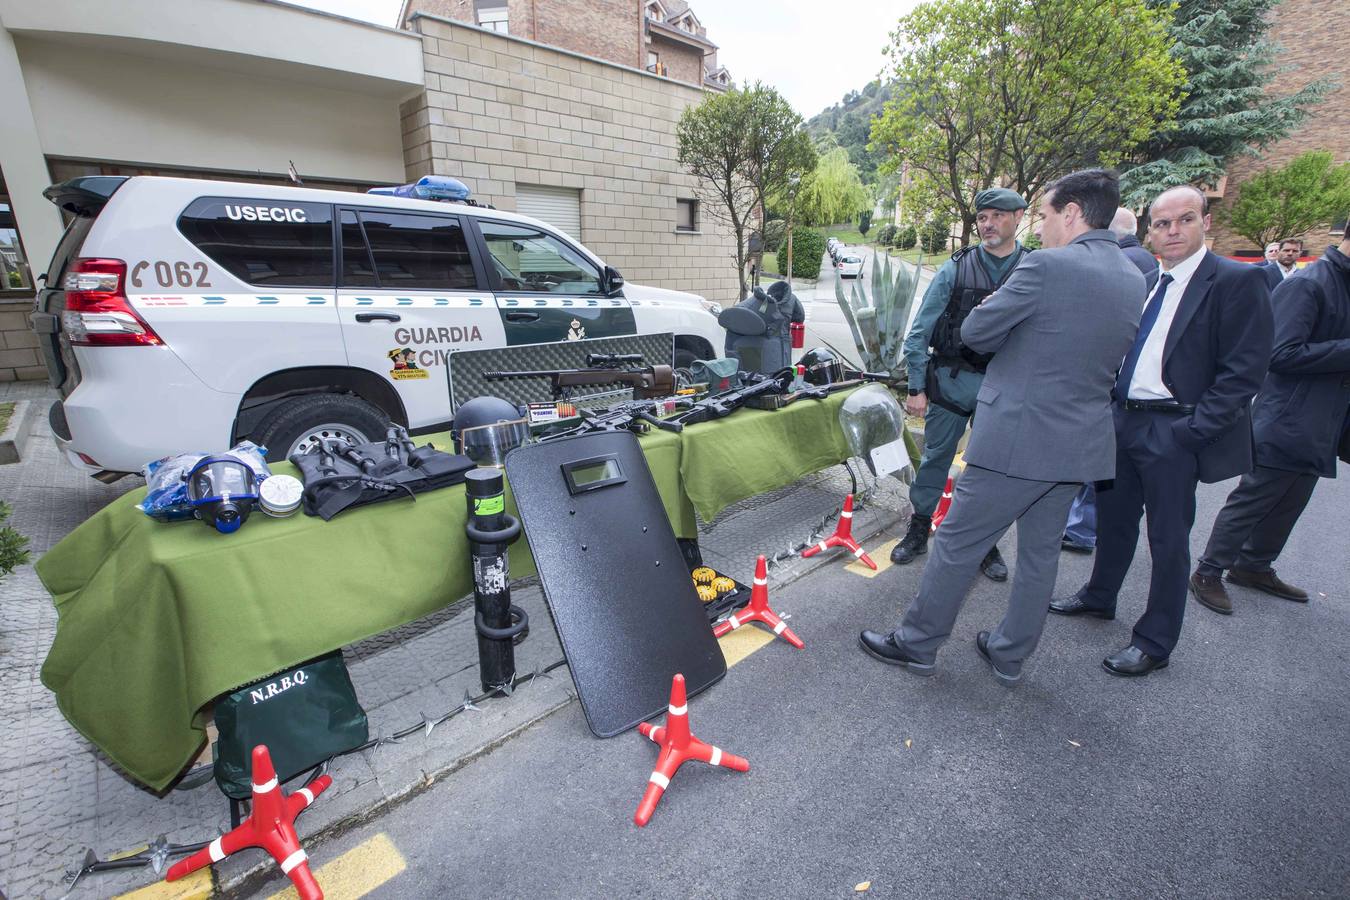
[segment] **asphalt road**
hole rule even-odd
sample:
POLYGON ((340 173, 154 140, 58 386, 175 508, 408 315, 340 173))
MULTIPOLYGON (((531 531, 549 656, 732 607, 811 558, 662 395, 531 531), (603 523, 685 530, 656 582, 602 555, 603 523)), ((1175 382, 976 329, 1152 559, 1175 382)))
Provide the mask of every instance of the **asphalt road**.
MULTIPOLYGON (((998 685, 973 649, 974 634, 998 620, 1008 587, 979 580, 931 679, 921 678, 866 658, 855 644, 859 629, 893 624, 916 588, 921 565, 887 569, 870 580, 845 570, 845 559, 795 583, 770 598, 807 644, 804 652, 774 642, 731 669, 726 679, 689 703, 694 733, 752 761, 745 775, 689 763, 676 777, 646 829, 630 821, 656 756, 655 747, 633 732, 603 742, 590 736, 574 703, 388 814, 310 852, 319 865, 379 833, 389 836, 408 866, 371 897, 846 897, 869 881, 867 896, 957 898, 980 896, 1344 897, 1350 889, 1350 666, 1345 649, 1349 625, 1350 467, 1342 466, 1340 480, 1322 481, 1278 568, 1286 579, 1313 591, 1305 606, 1232 587, 1237 613, 1224 618, 1191 603, 1181 642, 1168 669, 1139 680, 1115 679, 1100 668, 1100 658, 1127 642, 1148 581, 1146 550, 1135 561, 1116 622, 1053 619, 1020 687, 998 685)), ((1231 483, 1203 487, 1192 551, 1198 554, 1231 483)), ((1059 591, 1073 591, 1088 576, 1092 558, 1063 555, 1059 591)), ((1016 570, 1014 539, 1008 535, 1000 545, 1016 570)))
MULTIPOLYGON (((804 305, 807 315, 804 348, 829 345, 844 353, 852 365, 859 366, 860 361, 850 329, 837 302, 834 289, 835 271, 827 255, 823 255, 819 274, 814 289, 797 292, 804 305)), ((863 275, 858 279, 870 294, 873 257, 871 249, 855 249, 864 259, 863 275)), ((916 309, 932 277, 932 272, 926 270, 922 275, 914 306, 916 309)), ((854 279, 844 279, 845 297, 851 294, 854 279)))

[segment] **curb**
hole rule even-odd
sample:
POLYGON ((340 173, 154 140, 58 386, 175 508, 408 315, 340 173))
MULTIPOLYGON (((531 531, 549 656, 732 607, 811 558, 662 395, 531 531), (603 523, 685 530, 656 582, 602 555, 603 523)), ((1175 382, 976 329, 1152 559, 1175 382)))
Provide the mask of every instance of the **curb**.
POLYGON ((6 428, 0 435, 0 465, 18 463, 30 432, 31 423, 38 409, 38 405, 34 401, 18 400, 6 428))

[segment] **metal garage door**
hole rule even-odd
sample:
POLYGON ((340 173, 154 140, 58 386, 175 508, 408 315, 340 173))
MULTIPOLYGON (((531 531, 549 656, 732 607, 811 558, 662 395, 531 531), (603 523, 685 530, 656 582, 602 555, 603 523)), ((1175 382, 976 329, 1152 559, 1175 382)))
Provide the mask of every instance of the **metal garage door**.
POLYGON ((581 239, 580 189, 517 184, 517 212, 536 218, 548 223, 579 243, 581 239))

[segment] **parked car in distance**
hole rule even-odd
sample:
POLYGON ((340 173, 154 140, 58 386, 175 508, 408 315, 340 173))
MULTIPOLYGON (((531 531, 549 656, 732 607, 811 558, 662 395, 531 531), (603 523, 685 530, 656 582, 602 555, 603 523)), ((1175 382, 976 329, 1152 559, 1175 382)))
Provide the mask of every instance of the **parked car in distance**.
POLYGON ((861 256, 850 253, 846 253, 838 259, 837 266, 837 271, 841 278, 855 278, 861 276, 863 267, 863 260, 861 256))

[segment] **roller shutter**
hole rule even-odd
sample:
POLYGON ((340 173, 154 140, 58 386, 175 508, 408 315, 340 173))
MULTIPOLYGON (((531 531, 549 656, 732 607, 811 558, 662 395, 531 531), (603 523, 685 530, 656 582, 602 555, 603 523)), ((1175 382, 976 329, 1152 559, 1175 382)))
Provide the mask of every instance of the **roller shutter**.
POLYGON ((517 212, 544 221, 578 242, 582 241, 580 206, 580 189, 527 185, 516 185, 517 212))

